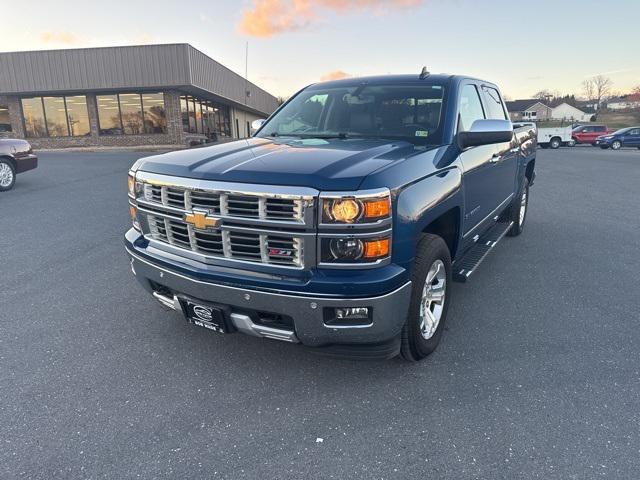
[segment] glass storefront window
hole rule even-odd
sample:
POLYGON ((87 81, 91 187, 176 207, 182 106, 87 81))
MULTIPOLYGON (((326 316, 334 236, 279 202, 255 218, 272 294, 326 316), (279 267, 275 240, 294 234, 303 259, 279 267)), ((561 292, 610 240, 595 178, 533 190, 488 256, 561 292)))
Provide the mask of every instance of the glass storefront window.
POLYGON ((66 110, 68 123, 71 135, 74 136, 84 136, 90 134, 90 126, 88 114, 86 96, 73 96, 71 97, 66 97, 66 110))
POLYGON ((162 93, 144 93, 142 96, 144 123, 144 131, 151 134, 158 133, 167 133, 167 125, 165 108, 164 103, 164 97, 162 93))
POLYGON ((140 94, 118 94, 119 99, 123 130, 125 134, 139 134, 143 133, 142 107, 140 94))
POLYGON ((35 98, 22 98, 22 106, 25 128, 26 137, 42 137, 47 136, 47 132, 45 124, 44 110, 41 97, 35 98))
POLYGON ((232 137, 231 124, 229 107, 212 101, 203 100, 187 96, 184 96, 180 98, 181 106, 183 130, 189 133, 201 133, 210 138, 214 139, 219 136, 226 137, 232 137))
POLYGON ((65 101, 63 97, 43 97, 44 110, 45 114, 47 128, 49 136, 53 137, 60 136, 69 136, 69 130, 66 116, 65 101))
POLYGON ((11 132, 12 130, 11 124, 10 120, 8 107, 0 105, 0 132, 11 132))
POLYGON ((181 114, 183 130, 183 131, 188 132, 189 130, 189 115, 187 98, 183 96, 181 98, 180 96, 181 114))
POLYGON ((192 97, 187 97, 189 113, 189 129, 188 131, 192 133, 197 133, 196 124, 195 107, 194 100, 192 97))
POLYGON ((99 95, 96 97, 98 110, 99 130, 100 135, 119 135, 123 133, 117 95, 99 95))

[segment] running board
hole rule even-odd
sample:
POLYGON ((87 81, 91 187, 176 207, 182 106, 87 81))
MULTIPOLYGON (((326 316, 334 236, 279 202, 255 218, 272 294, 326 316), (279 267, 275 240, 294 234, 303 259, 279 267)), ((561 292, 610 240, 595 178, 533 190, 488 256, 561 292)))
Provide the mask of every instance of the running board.
POLYGON ((466 282, 469 277, 476 271, 478 267, 486 257, 491 250, 499 243, 513 225, 513 222, 497 222, 491 229, 487 231, 465 255, 453 264, 453 280, 457 282, 466 282))

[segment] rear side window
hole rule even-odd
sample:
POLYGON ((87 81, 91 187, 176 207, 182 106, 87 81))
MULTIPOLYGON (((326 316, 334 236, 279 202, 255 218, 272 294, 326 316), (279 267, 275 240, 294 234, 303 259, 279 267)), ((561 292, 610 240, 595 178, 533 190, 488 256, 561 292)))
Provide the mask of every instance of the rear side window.
POLYGON ((595 128, 594 126, 594 131, 604 131, 607 129, 603 126, 596 126, 595 128))
POLYGON ((499 93, 496 89, 487 86, 483 86, 482 89, 484 93, 484 96, 487 109, 487 118, 491 119, 502 120, 506 120, 507 118, 506 113, 503 107, 502 100, 499 93))
POLYGON ((486 118, 484 112, 482 105, 476 86, 470 84, 464 86, 460 95, 459 108, 459 120, 458 131, 469 131, 474 121, 486 118))

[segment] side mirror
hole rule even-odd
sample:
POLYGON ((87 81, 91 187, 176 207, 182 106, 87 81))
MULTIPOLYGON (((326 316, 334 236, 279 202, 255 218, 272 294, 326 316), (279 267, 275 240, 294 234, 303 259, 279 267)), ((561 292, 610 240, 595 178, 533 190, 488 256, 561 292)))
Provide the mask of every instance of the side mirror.
POLYGON ((474 121, 470 130, 458 133, 458 140, 459 146, 463 149, 469 147, 509 142, 513 139, 513 127, 511 122, 507 120, 494 120, 482 119, 474 121))
POLYGON ((250 133, 254 133, 262 127, 262 125, 267 121, 264 119, 257 119, 252 122, 251 127, 252 132, 250 133))

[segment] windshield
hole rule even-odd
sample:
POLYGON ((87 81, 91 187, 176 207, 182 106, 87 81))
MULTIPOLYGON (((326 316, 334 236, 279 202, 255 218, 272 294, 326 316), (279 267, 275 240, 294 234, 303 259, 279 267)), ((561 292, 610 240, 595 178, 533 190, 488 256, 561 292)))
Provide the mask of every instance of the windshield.
POLYGON ((409 84, 369 85, 365 84, 336 87, 313 86, 301 92, 281 109, 258 133, 257 137, 270 137, 289 136, 307 138, 374 138, 406 140, 415 144, 440 144, 442 136, 441 131, 444 89, 441 85, 419 84, 409 84))

